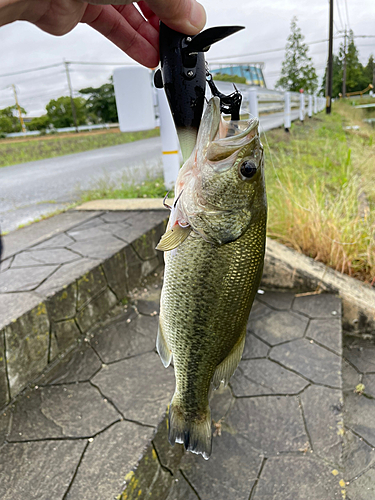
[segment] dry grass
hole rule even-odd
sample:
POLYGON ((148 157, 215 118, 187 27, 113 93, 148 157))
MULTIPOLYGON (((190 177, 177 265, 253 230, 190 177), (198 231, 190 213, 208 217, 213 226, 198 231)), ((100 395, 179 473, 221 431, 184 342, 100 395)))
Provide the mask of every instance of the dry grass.
POLYGON ((294 125, 289 136, 279 129, 268 133, 267 138, 272 150, 268 152, 267 172, 267 186, 269 205, 269 219, 268 230, 269 236, 337 270, 375 285, 375 131, 363 123, 361 111, 354 109, 345 103, 339 103, 334 106, 332 116, 321 115, 303 124, 294 125), (360 130, 347 129, 344 127, 358 125, 360 130))

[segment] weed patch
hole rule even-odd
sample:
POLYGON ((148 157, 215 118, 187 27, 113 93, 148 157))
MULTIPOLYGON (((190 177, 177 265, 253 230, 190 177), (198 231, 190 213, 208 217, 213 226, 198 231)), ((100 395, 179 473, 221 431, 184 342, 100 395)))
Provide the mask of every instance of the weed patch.
POLYGON ((335 104, 331 115, 318 115, 317 119, 306 119, 304 124, 294 123, 289 134, 280 129, 268 132, 265 139, 267 156, 266 180, 269 208, 268 231, 269 236, 339 271, 375 285, 375 163, 374 130, 363 122, 363 113, 344 102, 335 104), (345 128, 354 125, 360 126, 358 130, 345 128))

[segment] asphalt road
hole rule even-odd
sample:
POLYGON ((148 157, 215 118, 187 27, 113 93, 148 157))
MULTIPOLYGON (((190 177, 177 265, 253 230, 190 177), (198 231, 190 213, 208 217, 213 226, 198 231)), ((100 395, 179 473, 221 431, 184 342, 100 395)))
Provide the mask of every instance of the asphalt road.
POLYGON ((114 181, 127 177, 143 180, 147 172, 151 173, 157 169, 161 170, 161 137, 157 137, 116 146, 107 147, 80 153, 26 163, 0 168, 0 225, 3 232, 16 229, 19 225, 24 224, 41 216, 66 207, 79 199, 82 191, 96 187, 101 180, 114 181))
MULTIPOLYGON (((94 187, 102 180, 115 182, 123 178, 131 178, 139 181, 143 180, 147 173, 151 174, 161 169, 162 160, 161 149, 161 141, 159 137, 60 157, 31 162, 0 168, 0 227, 3 232, 11 231, 22 225, 42 216, 67 207, 73 202, 79 200, 81 192, 94 187)), ((283 125, 283 112, 261 117, 261 130, 266 131, 283 125)), ((291 118, 296 120, 299 111, 294 111, 291 118)))

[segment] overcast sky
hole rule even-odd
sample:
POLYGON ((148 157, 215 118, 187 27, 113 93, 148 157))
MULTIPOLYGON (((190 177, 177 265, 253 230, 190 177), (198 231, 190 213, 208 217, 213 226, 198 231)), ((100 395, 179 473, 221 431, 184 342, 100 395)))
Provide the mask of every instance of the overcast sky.
MULTIPOLYGON (((265 62, 264 74, 267 86, 272 89, 279 76, 284 51, 272 52, 254 55, 249 54, 285 47, 290 28, 290 20, 295 15, 307 43, 328 38, 328 25, 329 5, 328 0, 273 0, 252 1, 236 0, 202 0, 208 17, 207 27, 219 25, 244 25, 246 29, 213 46, 209 52, 207 58, 225 60, 227 56, 239 56, 236 61, 265 62)), ((119 63, 132 61, 127 56, 101 35, 85 25, 80 25, 64 37, 57 38, 47 34, 30 24, 22 21, 0 28, 0 75, 56 63, 61 63, 64 58, 69 61, 102 62, 119 63)), ((19 95, 20 104, 26 109, 29 115, 36 116, 44 113, 46 104, 50 99, 68 94, 68 89, 64 67, 60 65, 46 70, 8 77, 0 77, 0 108, 14 104, 13 94, 9 85, 16 84, 19 95)), ((334 0, 335 33, 348 25, 353 30, 355 35, 375 35, 375 0, 334 0)), ((90 86, 98 86, 106 82, 112 73, 115 66, 93 66, 71 65, 71 77, 74 91, 90 86)), ((327 58, 328 43, 318 43, 310 46, 309 53, 312 57, 319 76, 323 74, 327 58)), ((356 43, 362 63, 366 64, 370 54, 375 54, 375 38, 357 38, 356 43)), ((337 52, 341 39, 335 39, 333 50, 337 52)))

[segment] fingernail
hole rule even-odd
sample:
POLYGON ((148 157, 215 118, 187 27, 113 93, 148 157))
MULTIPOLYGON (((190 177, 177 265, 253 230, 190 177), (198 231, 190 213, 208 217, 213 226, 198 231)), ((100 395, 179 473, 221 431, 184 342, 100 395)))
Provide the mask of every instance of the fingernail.
POLYGON ((206 13, 204 7, 199 3, 194 0, 193 1, 189 21, 193 28, 197 29, 198 31, 202 30, 206 22, 206 13))

